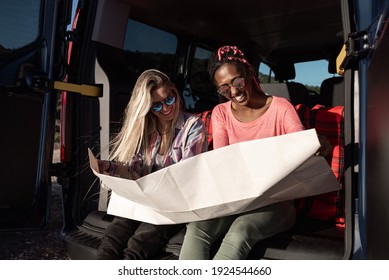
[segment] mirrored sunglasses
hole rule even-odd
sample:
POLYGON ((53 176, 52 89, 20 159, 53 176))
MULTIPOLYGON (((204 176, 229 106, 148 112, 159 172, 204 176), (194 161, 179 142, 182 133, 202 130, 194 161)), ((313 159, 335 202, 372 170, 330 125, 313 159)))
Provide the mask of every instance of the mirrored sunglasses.
POLYGON ((164 100, 161 102, 157 102, 153 103, 151 107, 151 111, 156 112, 160 112, 163 108, 163 104, 170 106, 174 104, 176 99, 175 95, 170 95, 172 96, 169 96, 164 100))

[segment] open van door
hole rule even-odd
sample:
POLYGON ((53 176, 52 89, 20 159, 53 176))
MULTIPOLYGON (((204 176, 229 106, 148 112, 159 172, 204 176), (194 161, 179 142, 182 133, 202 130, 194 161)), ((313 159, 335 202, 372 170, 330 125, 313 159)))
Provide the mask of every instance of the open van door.
POLYGON ((65 35, 67 26, 70 22, 72 0, 33 0, 29 1, 13 0, 1 0, 0 5, 0 127, 1 131, 0 144, 1 165, 0 172, 0 230, 43 227, 47 220, 48 209, 51 186, 51 177, 50 173, 54 143, 57 95, 53 87, 54 81, 62 80, 66 73, 66 45, 65 35))
POLYGON ((357 43, 351 55, 359 61, 360 107, 360 129, 359 176, 359 197, 357 207, 359 214, 359 233, 361 245, 361 255, 363 259, 389 259, 389 238, 389 217, 388 204, 389 190, 388 186, 389 178, 388 168, 389 156, 389 128, 388 124, 389 114, 389 84, 387 67, 389 63, 389 0, 371 1, 355 0, 355 17, 358 29, 351 43, 357 43))
MULTIPOLYGON (((385 1, 377 1, 371 8, 371 23, 366 27, 369 34, 371 50, 365 64, 362 60, 360 64, 360 69, 366 73, 367 81, 363 81, 366 83, 366 94, 362 95, 365 102, 362 107, 363 117, 366 118, 362 126, 364 138, 366 142, 362 150, 365 167, 364 177, 361 181, 366 197, 364 208, 367 221, 364 225, 366 242, 367 246, 363 249, 368 259, 389 259, 389 241, 387 237, 389 234, 389 220, 388 203, 389 191, 388 187, 389 177, 387 172, 389 156, 389 128, 388 124, 389 114, 389 84, 387 67, 389 63, 389 0, 385 1)), ((360 20, 361 25, 368 23, 366 18, 361 17, 360 20)))

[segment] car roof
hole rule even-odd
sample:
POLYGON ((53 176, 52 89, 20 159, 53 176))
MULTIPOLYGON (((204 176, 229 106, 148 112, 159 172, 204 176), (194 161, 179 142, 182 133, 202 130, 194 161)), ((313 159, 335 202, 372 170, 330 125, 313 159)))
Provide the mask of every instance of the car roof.
POLYGON ((284 61, 288 61, 292 63, 332 58, 338 54, 343 44, 341 5, 341 0, 312 1, 308 0, 279 0, 263 1, 241 0, 237 1, 227 0, 220 1, 200 0, 193 1, 167 0, 162 1, 158 0, 124 0, 131 4, 130 14, 131 18, 150 24, 174 33, 192 37, 211 44, 232 44, 240 46, 248 52, 257 54, 260 60, 275 65, 284 61))

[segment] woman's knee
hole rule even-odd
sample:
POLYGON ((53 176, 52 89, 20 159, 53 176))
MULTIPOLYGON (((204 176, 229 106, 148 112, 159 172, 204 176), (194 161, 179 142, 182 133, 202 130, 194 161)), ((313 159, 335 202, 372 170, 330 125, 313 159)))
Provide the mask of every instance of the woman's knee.
POLYGON ((229 230, 223 239, 223 243, 228 244, 235 247, 249 247, 254 245, 261 234, 261 227, 254 225, 248 221, 244 219, 237 219, 231 226, 229 230))
POLYGON ((210 242, 212 238, 213 233, 209 230, 207 225, 203 223, 193 222, 187 225, 186 233, 185 235, 185 239, 190 238, 195 239, 199 239, 206 240, 210 242))
POLYGON ((203 221, 193 222, 188 224, 185 237, 185 241, 192 241, 196 240, 198 241, 205 242, 210 245, 216 241, 220 237, 224 235, 227 231, 231 223, 230 222, 228 217, 225 217, 217 219, 203 221))
POLYGON ((277 204, 244 214, 238 217, 231 226, 228 235, 231 236, 239 236, 245 240, 250 240, 250 243, 260 240, 289 229, 294 225, 296 217, 295 210, 293 204, 285 203, 279 203, 277 204))

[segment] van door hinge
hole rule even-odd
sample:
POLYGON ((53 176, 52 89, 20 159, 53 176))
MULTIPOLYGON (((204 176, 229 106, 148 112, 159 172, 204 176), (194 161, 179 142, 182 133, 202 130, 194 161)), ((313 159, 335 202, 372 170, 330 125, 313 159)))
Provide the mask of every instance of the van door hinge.
POLYGON ((338 74, 343 75, 345 70, 350 69, 357 69, 359 60, 365 58, 369 52, 371 48, 370 40, 369 39, 369 35, 367 31, 361 31, 359 32, 350 33, 346 42, 343 46, 338 56, 336 61, 337 65, 337 70, 338 74))
POLYGON ((72 92, 79 93, 83 96, 96 97, 102 97, 103 93, 103 86, 100 84, 89 85, 83 84, 75 84, 66 82, 56 81, 49 81, 46 77, 40 76, 32 76, 31 83, 30 88, 31 88, 37 91, 44 91, 48 89, 52 89, 72 92))

